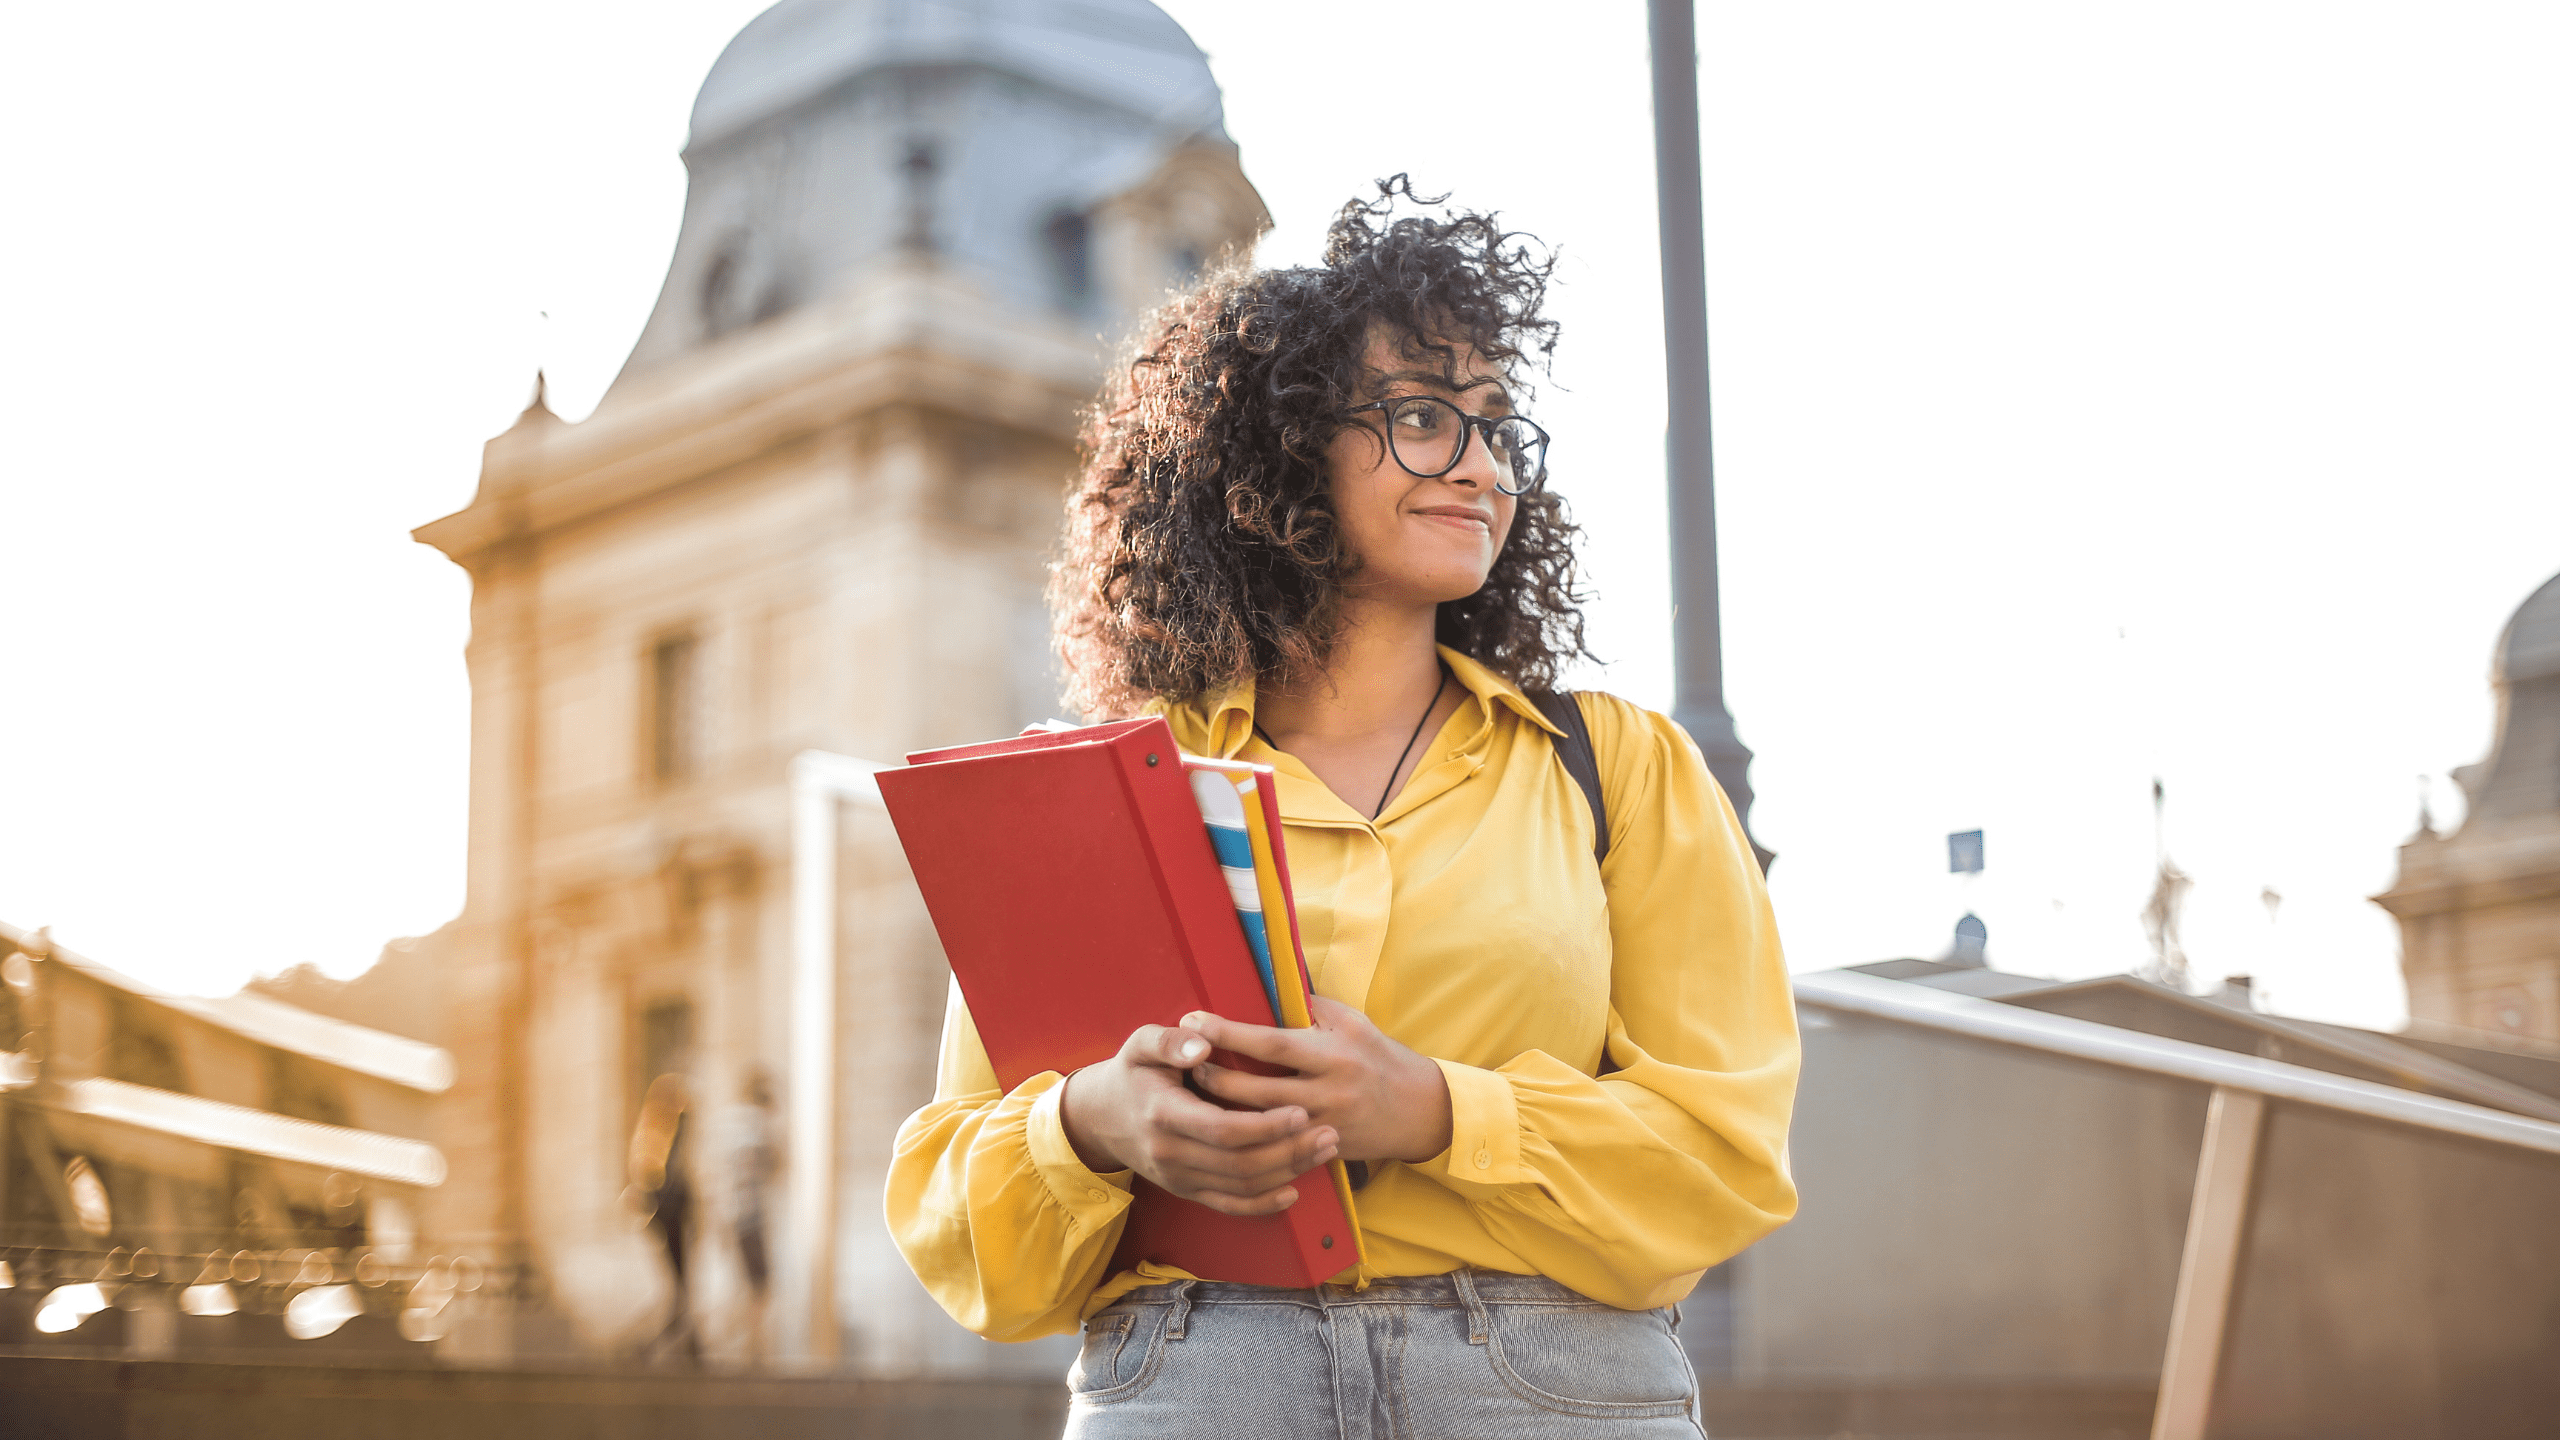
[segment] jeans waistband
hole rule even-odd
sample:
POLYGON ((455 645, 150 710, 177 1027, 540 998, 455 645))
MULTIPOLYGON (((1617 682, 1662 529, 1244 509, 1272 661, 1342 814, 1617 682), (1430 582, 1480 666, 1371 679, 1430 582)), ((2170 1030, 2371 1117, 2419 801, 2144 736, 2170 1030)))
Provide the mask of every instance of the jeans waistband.
POLYGON ((1582 1295, 1546 1277, 1479 1270, 1466 1270, 1431 1276, 1376 1278, 1364 1289, 1332 1284, 1313 1288, 1283 1288, 1214 1281, 1182 1281, 1141 1287, 1117 1298, 1109 1308, 1188 1302, 1185 1308, 1216 1304, 1287 1304, 1320 1308, 1374 1304, 1410 1304, 1456 1306, 1514 1304, 1599 1309, 1614 1308, 1582 1295))

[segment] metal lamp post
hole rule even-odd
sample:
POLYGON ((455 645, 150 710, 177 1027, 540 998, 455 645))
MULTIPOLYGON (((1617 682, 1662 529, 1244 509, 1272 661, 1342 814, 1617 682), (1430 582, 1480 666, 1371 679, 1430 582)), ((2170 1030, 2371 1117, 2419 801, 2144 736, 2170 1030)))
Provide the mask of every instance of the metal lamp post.
MULTIPOLYGON (((1676 696, 1673 717, 1693 738, 1748 831, 1753 795, 1747 776, 1752 754, 1741 742, 1723 695, 1718 558, 1707 346, 1695 27, 1692 0, 1650 0, 1650 27, 1669 408, 1667 450, 1669 526, 1675 609, 1676 696)), ((1753 840, 1764 871, 1774 855, 1753 840)))

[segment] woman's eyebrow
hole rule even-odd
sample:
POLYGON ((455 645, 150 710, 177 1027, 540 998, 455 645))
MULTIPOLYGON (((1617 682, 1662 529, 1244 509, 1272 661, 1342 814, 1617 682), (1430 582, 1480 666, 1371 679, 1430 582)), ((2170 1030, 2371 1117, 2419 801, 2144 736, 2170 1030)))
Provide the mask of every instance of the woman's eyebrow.
POLYGON ((1494 393, 1487 402, 1507 412, 1513 408, 1507 392, 1496 377, 1483 377, 1460 387, 1453 387, 1444 373, 1429 370, 1409 369, 1390 372, 1381 377, 1383 384, 1391 386, 1400 383, 1419 385, 1447 394, 1455 395, 1486 386, 1494 387, 1494 393))

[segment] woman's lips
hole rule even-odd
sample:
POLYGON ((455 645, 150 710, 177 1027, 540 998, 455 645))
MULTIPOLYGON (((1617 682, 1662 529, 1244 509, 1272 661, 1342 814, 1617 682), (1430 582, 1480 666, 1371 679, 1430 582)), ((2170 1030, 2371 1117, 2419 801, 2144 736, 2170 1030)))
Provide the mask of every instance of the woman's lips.
POLYGON ((1483 512, 1461 507, 1433 507, 1414 511, 1416 515, 1449 525, 1476 528, 1489 535, 1491 527, 1491 517, 1483 512))

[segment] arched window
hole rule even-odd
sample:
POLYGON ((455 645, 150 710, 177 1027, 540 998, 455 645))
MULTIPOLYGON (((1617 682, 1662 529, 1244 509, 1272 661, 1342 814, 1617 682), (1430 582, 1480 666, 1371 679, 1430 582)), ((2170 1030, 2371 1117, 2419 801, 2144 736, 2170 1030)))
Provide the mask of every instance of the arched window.
POLYGON ((1054 213, 1044 226, 1043 239, 1050 266, 1053 299, 1063 310, 1082 311, 1090 302, 1093 290, 1090 216, 1080 211, 1062 210, 1054 213))

